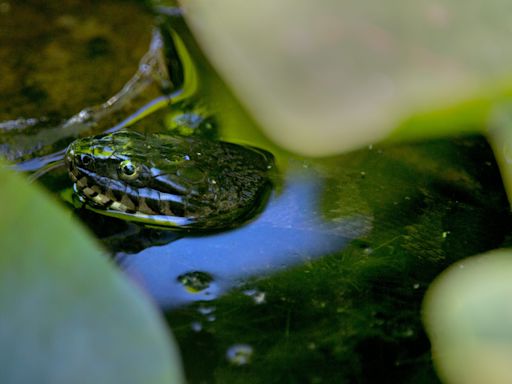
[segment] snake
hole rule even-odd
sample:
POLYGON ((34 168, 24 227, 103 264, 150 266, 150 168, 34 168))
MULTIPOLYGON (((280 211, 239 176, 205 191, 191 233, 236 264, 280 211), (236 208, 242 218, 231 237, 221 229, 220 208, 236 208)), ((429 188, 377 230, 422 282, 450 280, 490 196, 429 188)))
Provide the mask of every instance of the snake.
POLYGON ((121 130, 116 132, 77 139, 69 145, 63 158, 72 182, 75 197, 89 209, 105 215, 162 228, 192 230, 212 230, 232 228, 247 220, 255 214, 268 196, 272 186, 272 177, 275 167, 274 157, 270 152, 256 147, 200 137, 121 130))

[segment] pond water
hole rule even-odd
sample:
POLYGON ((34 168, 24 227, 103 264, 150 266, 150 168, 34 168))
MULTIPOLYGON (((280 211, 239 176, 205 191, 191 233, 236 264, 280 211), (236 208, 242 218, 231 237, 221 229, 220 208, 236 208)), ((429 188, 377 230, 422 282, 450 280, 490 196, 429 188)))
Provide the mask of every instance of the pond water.
MULTIPOLYGON (((431 364, 429 344, 421 325, 420 308, 423 295, 432 279, 455 260, 504 245, 510 230, 507 201, 492 152, 483 137, 465 137, 389 146, 376 144, 351 153, 323 159, 301 158, 282 151, 266 139, 205 60, 177 11, 162 7, 165 50, 171 70, 170 102, 155 85, 131 87, 129 100, 116 109, 88 108, 85 119, 71 120, 74 113, 100 103, 117 92, 122 85, 103 84, 125 54, 133 59, 123 70, 125 83, 137 69, 137 63, 150 41, 153 18, 133 1, 126 4, 106 1, 100 18, 93 9, 80 16, 80 6, 70 1, 70 9, 62 14, 49 5, 46 16, 88 43, 89 58, 78 48, 81 65, 101 68, 101 82, 77 75, 68 68, 75 59, 55 30, 34 32, 28 39, 45 39, 46 63, 64 52, 71 56, 55 67, 73 82, 73 91, 86 94, 70 105, 52 96, 53 85, 41 82, 47 69, 24 67, 32 84, 8 90, 15 98, 2 101, 0 148, 25 171, 35 171, 56 159, 73 138, 120 127, 138 119, 128 129, 153 132, 175 130, 184 135, 197 132, 214 138, 248 144, 267 149, 276 155, 278 174, 271 197, 252 220, 232 230, 206 234, 175 232, 143 227, 73 207, 70 180, 62 169, 53 170, 38 178, 99 238, 121 269, 145 291, 161 309, 179 343, 189 383, 294 383, 371 382, 438 383, 431 364), (125 34, 140 36, 133 48, 120 45, 125 39, 118 35, 121 22, 104 17, 122 8, 140 29, 125 34), (6 129, 20 123, 24 129, 6 129), (15 107, 20 99, 24 107, 15 107)), ((31 8, 12 4, 11 18, 32 15, 31 8)), ((3 39, 0 57, 11 57, 15 40, 3 39)), ((33 60, 29 54, 17 60, 33 60)), ((17 76, 9 84, 21 81, 17 76)))

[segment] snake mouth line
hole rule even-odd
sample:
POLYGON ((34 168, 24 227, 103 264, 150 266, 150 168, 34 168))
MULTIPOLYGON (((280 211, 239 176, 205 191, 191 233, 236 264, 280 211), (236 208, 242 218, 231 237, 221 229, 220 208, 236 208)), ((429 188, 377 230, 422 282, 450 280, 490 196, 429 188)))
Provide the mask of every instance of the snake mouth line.
POLYGON ((138 196, 139 197, 133 197, 126 193, 108 188, 104 188, 96 184, 75 166, 70 166, 68 170, 70 178, 74 184, 76 192, 85 199, 86 203, 90 203, 95 208, 112 210, 131 215, 167 216, 184 217, 183 209, 175 204, 171 207, 171 203, 167 201, 161 201, 138 196))

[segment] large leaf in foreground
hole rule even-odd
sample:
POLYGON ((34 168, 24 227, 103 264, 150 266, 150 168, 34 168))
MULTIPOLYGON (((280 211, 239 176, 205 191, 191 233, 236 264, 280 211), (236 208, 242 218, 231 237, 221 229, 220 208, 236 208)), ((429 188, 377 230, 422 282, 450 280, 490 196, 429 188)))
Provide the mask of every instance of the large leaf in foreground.
MULTIPOLYGON (((242 2, 234 0, 179 0, 185 9, 185 15, 203 48, 223 77, 261 124, 266 133, 285 148, 309 155, 327 155, 373 142, 385 137, 401 122, 413 114, 442 108, 473 99, 479 113, 466 112, 473 118, 479 118, 492 98, 482 91, 497 83, 509 89, 512 58, 512 50, 508 40, 511 3, 501 0, 448 0, 443 2, 390 0, 384 3, 376 0, 322 1, 295 0, 242 2)), ((444 133, 426 123, 416 134, 426 136, 425 132, 444 133)), ((459 130, 466 132, 477 128, 460 125, 459 130)), ((406 131, 400 131, 407 137, 412 136, 406 131)))
POLYGON ((119 275, 74 221, 61 209, 53 204, 47 196, 26 184, 20 177, 0 168, 0 199, 1 203, 0 240, 0 383, 182 383, 181 366, 177 351, 156 312, 137 289, 119 275))

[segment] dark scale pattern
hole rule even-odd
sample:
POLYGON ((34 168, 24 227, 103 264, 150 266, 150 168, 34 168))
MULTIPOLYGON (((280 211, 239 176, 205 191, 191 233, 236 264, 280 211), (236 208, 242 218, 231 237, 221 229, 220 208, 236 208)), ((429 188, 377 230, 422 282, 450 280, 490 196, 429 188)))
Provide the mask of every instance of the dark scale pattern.
POLYGON ((71 144, 65 155, 72 181, 84 179, 84 186, 95 187, 95 195, 77 183, 77 192, 86 203, 92 207, 127 219, 141 221, 139 214, 149 215, 148 223, 165 226, 198 229, 222 229, 236 226, 256 212, 270 189, 274 162, 273 157, 269 152, 256 148, 202 138, 160 134, 145 134, 125 131, 80 139, 71 144))

